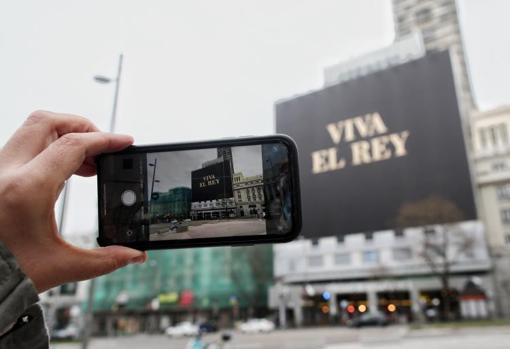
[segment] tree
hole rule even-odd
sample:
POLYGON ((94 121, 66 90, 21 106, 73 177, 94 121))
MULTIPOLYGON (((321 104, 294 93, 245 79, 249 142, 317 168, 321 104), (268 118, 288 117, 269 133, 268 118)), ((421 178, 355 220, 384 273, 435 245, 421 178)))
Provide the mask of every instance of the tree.
POLYGON ((457 222, 462 221, 464 215, 460 209, 452 202, 438 196, 432 196, 425 199, 402 205, 397 216, 397 226, 402 227, 420 226, 423 230, 423 237, 420 254, 432 273, 439 278, 441 285, 441 293, 443 301, 442 317, 445 321, 451 319, 451 304, 454 297, 450 285, 450 281, 452 273, 452 267, 458 262, 461 255, 467 253, 473 249, 476 240, 460 227, 457 222))

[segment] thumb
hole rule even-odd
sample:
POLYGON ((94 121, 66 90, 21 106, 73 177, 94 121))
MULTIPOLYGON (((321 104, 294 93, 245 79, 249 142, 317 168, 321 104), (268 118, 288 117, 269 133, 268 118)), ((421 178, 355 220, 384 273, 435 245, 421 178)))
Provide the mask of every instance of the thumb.
POLYGON ((71 255, 73 260, 69 261, 69 267, 73 267, 68 276, 76 280, 83 280, 92 278, 106 274, 114 271, 129 264, 138 263, 144 263, 147 258, 146 252, 133 249, 121 246, 110 246, 106 247, 102 247, 89 250, 77 248, 71 255))

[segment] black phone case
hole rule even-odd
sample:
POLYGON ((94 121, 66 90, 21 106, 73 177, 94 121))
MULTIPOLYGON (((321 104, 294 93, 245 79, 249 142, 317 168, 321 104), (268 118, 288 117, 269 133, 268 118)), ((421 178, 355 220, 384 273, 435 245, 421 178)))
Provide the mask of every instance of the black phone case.
POLYGON ((96 159, 97 169, 98 211, 98 236, 97 241, 99 246, 120 245, 140 250, 169 249, 199 247, 228 246, 238 246, 268 243, 282 243, 291 241, 299 235, 302 226, 301 203, 299 181, 298 150, 294 141, 289 136, 277 134, 268 136, 254 137, 244 137, 187 143, 160 144, 137 146, 131 146, 119 152, 115 153, 120 155, 153 152, 176 151, 228 146, 245 146, 280 142, 286 145, 289 151, 290 178, 292 195, 292 230, 286 234, 271 234, 252 236, 242 236, 179 240, 142 241, 119 243, 114 243, 105 238, 102 229, 102 217, 101 213, 103 209, 102 176, 100 164, 101 155, 96 159))

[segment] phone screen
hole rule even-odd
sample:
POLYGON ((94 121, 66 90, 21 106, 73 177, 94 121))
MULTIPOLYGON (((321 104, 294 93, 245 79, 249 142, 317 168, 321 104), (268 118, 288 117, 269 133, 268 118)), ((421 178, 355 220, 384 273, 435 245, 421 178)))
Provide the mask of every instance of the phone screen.
POLYGON ((183 150, 104 155, 100 161, 102 184, 102 220, 104 237, 113 243, 122 243, 138 241, 163 241, 205 239, 240 236, 257 236, 271 234, 286 234, 292 230, 292 192, 290 180, 289 157, 287 146, 281 143, 219 147, 183 150))

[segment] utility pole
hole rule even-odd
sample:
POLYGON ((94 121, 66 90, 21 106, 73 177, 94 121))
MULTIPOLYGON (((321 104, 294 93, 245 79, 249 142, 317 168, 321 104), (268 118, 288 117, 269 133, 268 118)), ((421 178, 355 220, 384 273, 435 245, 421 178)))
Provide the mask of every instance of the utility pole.
MULTIPOLYGON (((120 85, 120 81, 122 69, 123 58, 123 54, 120 54, 119 57, 117 74, 115 78, 113 79, 103 76, 95 76, 94 79, 96 82, 104 84, 115 83, 115 91, 113 103, 112 113, 110 119, 109 132, 114 132, 116 127, 116 117, 118 100, 120 85)), ((86 313, 85 314, 82 340, 81 347, 83 349, 88 349, 92 330, 93 316, 93 305, 95 289, 95 279, 91 279, 88 292, 88 297, 86 313)))

